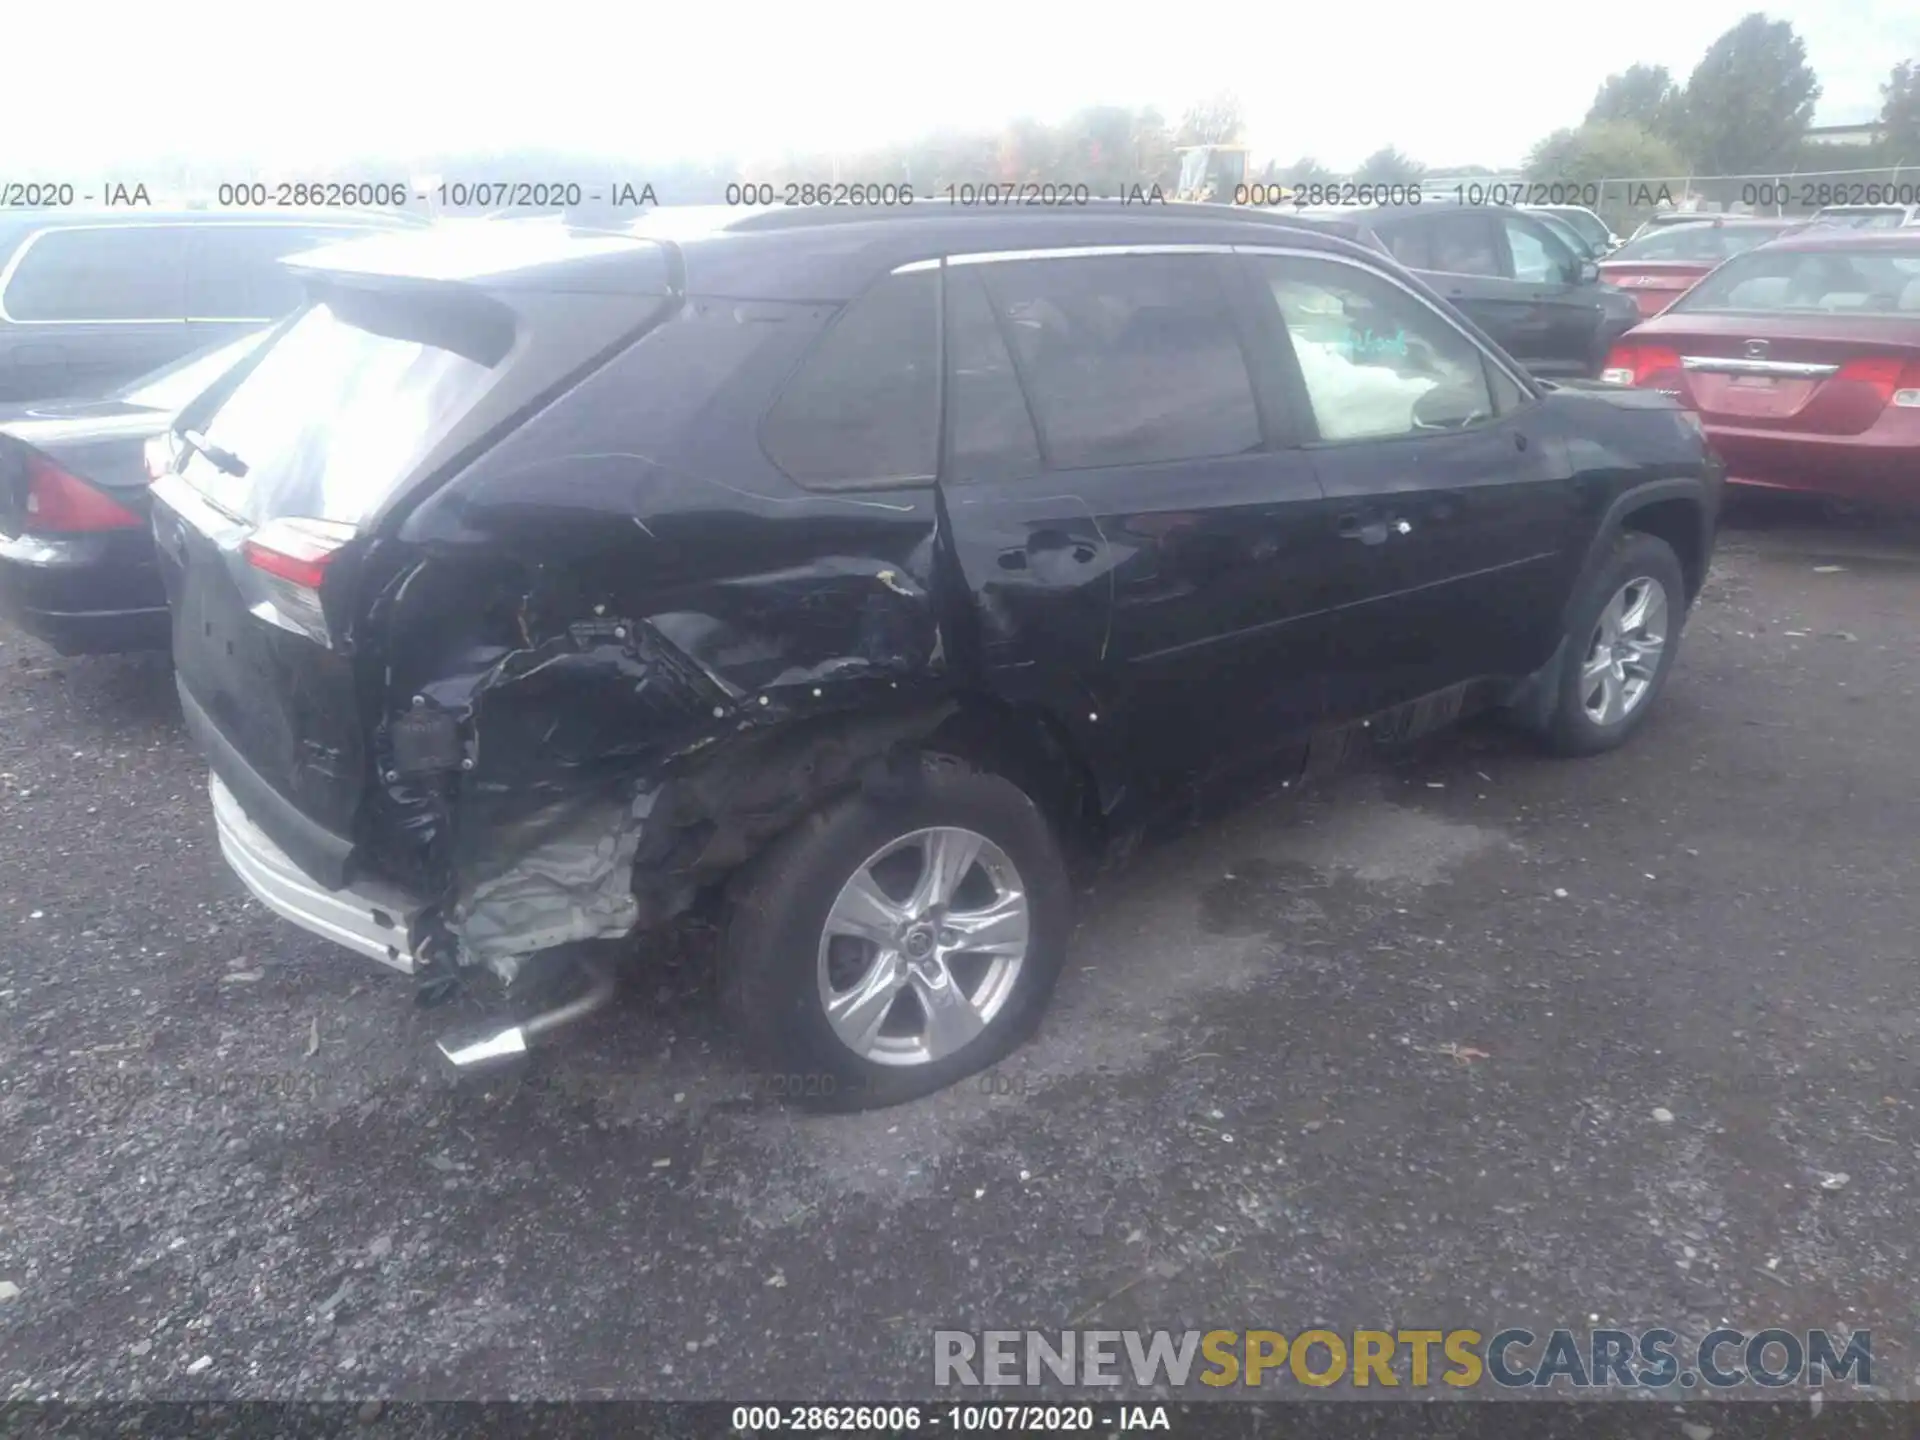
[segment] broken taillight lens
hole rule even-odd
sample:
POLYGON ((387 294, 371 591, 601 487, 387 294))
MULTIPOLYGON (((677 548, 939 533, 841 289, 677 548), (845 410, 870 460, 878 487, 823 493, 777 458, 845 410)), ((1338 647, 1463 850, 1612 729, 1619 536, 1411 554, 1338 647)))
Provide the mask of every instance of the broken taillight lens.
POLYGON ((26 461, 28 488, 25 505, 24 530, 38 534, 73 534, 139 528, 146 522, 101 491, 42 456, 30 455, 26 461))
POLYGON ((248 564, 262 576, 267 599, 253 612, 261 618, 305 636, 326 647, 331 643, 320 592, 331 564, 357 532, 352 525, 301 517, 286 517, 265 522, 242 543, 242 552, 248 564))

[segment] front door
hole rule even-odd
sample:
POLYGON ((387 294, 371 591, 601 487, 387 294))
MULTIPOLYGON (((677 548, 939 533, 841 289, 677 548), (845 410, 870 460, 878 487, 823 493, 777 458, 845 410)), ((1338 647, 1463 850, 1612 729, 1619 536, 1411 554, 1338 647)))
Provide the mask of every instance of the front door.
POLYGON ((1580 377, 1592 373, 1601 321, 1601 282, 1581 280, 1582 260, 1546 227, 1533 218, 1515 211, 1498 212, 1507 255, 1505 267, 1517 284, 1525 287, 1539 319, 1538 353, 1522 358, 1531 372, 1547 377, 1580 377))
POLYGON ((1045 704, 1110 768, 1156 789, 1301 738, 1323 718, 1333 556, 1317 543, 1325 508, 1311 459, 1291 442, 1232 312, 1233 262, 1223 253, 1080 252, 977 263, 959 256, 947 266, 948 444, 942 483, 954 553, 973 601, 978 655, 990 685, 1008 699, 1045 704))
POLYGON ((1566 558, 1576 530, 1573 481, 1559 449, 1534 433, 1532 397, 1446 316, 1383 272, 1342 258, 1250 253, 1246 261, 1258 275, 1290 342, 1303 401, 1317 436, 1309 451, 1332 514, 1321 544, 1342 557, 1328 698, 1333 717, 1351 720, 1481 675, 1527 674, 1552 652, 1566 558))

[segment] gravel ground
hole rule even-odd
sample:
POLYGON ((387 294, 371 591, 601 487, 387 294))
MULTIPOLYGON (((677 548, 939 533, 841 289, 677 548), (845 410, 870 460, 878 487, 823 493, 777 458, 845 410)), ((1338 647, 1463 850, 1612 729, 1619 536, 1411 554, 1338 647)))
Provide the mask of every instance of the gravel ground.
POLYGON ((203 779, 160 660, 65 660, 0 631, 0 1295, 0 1396, 873 1397, 928 1394, 935 1328, 1552 1326, 1870 1326, 1882 1390, 1917 1395, 1915 978, 1920 912, 1914 889, 1920 545, 1874 528, 1769 521, 1728 535, 1660 715, 1627 751, 1587 762, 1551 762, 1494 727, 1473 726, 1357 767, 1309 799, 1261 798, 1150 848, 1090 899, 1053 1015, 1038 1039, 991 1075, 914 1106, 852 1118, 802 1117, 765 1094, 720 1027, 698 961, 664 959, 563 1053, 478 1082, 445 1076, 427 1044, 464 1017, 411 1007, 409 984, 285 924, 249 900, 218 857, 203 779))

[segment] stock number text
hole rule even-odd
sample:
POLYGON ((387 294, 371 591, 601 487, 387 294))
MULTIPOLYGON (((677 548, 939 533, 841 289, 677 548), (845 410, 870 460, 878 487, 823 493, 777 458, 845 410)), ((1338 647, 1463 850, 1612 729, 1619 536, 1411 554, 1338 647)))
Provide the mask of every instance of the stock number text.
POLYGON ((768 182, 729 183, 724 193, 725 203, 731 206, 748 205, 829 206, 841 205, 874 206, 911 204, 915 197, 911 184, 791 182, 779 185, 768 182))
POLYGON ((410 197, 408 187, 404 183, 362 182, 242 182, 219 184, 216 189, 216 204, 227 207, 397 207, 405 205, 410 197))
POLYGON ((1783 179, 1745 184, 1742 188, 1742 201, 1748 205, 1816 208, 1832 205, 1920 205, 1920 183, 1858 182, 1854 183, 1794 182, 1783 179))

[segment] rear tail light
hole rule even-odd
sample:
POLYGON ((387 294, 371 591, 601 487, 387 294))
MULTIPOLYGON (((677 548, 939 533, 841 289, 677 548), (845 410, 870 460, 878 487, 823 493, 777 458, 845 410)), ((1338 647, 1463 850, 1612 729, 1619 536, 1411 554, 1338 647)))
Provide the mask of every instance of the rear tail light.
POLYGON ((1613 383, 1660 389, 1668 393, 1678 394, 1680 390, 1681 358, 1677 351, 1667 347, 1638 343, 1622 342, 1613 348, 1601 373, 1601 379, 1613 383))
POLYGON ((320 592, 331 564, 357 531, 350 525, 309 518, 281 518, 266 522, 242 543, 242 552, 248 564, 261 575, 266 598, 253 612, 259 617, 329 647, 331 643, 320 592))
POLYGON ((29 456, 26 461, 28 483, 24 527, 30 533, 75 534, 139 528, 146 522, 97 489, 42 456, 29 456))
POLYGON ((1920 361, 1903 361, 1897 357, 1873 357, 1853 360, 1844 364, 1833 378, 1838 381, 1849 381, 1869 386, 1879 397, 1882 404, 1903 408, 1920 408, 1920 361))

